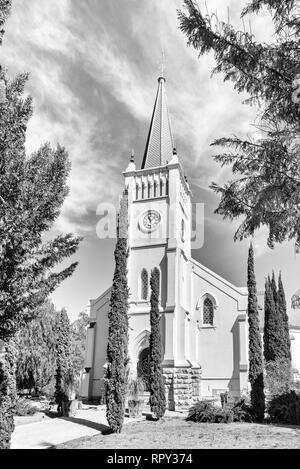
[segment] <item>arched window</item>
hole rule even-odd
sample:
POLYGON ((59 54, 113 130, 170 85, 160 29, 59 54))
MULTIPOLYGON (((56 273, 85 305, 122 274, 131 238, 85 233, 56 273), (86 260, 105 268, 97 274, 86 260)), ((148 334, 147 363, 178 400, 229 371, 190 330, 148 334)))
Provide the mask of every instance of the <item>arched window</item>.
POLYGON ((148 285, 149 281, 148 277, 148 273, 146 269, 143 269, 141 276, 141 299, 144 300, 148 300, 148 293, 149 289, 148 285))
POLYGON ((154 198, 157 197, 157 183, 155 180, 154 185, 154 198))
POLYGON ((214 306, 213 302, 210 298, 206 298, 203 303, 203 325, 209 325, 213 326, 214 324, 214 306))
POLYGON ((164 181, 160 180, 160 195, 162 198, 163 194, 163 182, 164 181))
POLYGON ((169 180, 167 180, 166 185, 166 196, 170 195, 169 194, 169 180))
POLYGON ((145 185, 146 184, 142 183, 142 199, 145 199, 145 185))
POLYGON ((139 198, 139 187, 137 183, 136 188, 136 200, 140 199, 139 198))
POLYGON ((151 198, 151 184, 152 183, 148 182, 148 198, 151 198))
POLYGON ((158 268, 155 268, 153 271, 153 275, 152 273, 153 278, 157 284, 159 288, 159 297, 160 295, 160 272, 158 268))

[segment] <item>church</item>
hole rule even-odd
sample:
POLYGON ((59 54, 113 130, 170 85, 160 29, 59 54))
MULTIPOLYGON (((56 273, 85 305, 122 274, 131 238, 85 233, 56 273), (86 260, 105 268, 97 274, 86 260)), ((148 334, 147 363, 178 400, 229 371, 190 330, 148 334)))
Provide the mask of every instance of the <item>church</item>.
MULTIPOLYGON (((179 157, 175 148, 170 122, 165 89, 167 81, 162 76, 158 80, 158 88, 143 160, 141 169, 136 168, 133 156, 128 167, 123 174, 128 206, 128 283, 130 295, 129 300, 129 352, 131 373, 147 379, 149 368, 150 306, 150 276, 153 269, 159 277, 160 287, 161 332, 163 352, 163 371, 165 380, 168 409, 175 410, 187 407, 200 398, 213 398, 226 391, 236 398, 249 390, 248 375, 248 344, 247 289, 235 286, 191 257, 192 221, 192 194, 179 157)), ((104 388, 110 295, 110 288, 96 299, 89 302, 88 313, 90 318, 87 333, 87 343, 86 360, 80 395, 91 400, 102 399, 104 388)), ((296 323, 291 329, 291 339, 294 335, 293 354, 300 362, 300 322, 297 316, 296 323)), ((259 303, 263 303, 263 293, 259 297, 259 303)), ((263 309, 260 305, 260 316, 263 316, 263 309)))

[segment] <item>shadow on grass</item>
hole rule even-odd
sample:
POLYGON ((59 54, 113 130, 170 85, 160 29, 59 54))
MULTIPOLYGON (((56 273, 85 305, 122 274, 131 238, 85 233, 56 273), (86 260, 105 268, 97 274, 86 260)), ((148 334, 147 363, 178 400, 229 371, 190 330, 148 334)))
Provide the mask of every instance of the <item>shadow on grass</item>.
POLYGON ((44 414, 51 419, 56 419, 61 417, 61 414, 57 413, 59 412, 53 411, 44 411, 44 414))
POLYGON ((300 432, 300 426, 298 425, 285 424, 275 423, 271 423, 270 425, 274 426, 272 427, 281 428, 287 428, 293 430, 297 430, 295 431, 300 432))
POLYGON ((105 435, 112 433, 111 429, 110 429, 107 425, 101 424, 87 420, 74 417, 61 417, 61 420, 63 420, 77 424, 82 425, 86 427, 91 428, 105 435))

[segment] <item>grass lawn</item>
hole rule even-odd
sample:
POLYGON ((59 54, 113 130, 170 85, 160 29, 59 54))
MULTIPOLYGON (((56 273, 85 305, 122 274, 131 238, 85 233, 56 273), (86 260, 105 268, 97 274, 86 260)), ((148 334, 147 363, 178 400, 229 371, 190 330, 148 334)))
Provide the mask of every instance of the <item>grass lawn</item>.
POLYGON ((273 448, 295 448, 300 449, 300 427, 251 424, 242 423, 226 424, 199 424, 185 421, 184 417, 178 414, 164 418, 161 422, 145 421, 139 421, 125 425, 122 434, 118 435, 113 434, 101 435, 74 440, 56 447, 56 449, 178 449, 225 449, 234 448, 238 449, 273 448))

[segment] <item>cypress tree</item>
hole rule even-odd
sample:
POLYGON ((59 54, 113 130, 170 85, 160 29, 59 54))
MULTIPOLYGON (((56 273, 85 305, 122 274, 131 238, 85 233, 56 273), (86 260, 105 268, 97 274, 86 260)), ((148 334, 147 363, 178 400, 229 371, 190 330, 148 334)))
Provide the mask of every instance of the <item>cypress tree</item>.
POLYGON ((264 417, 265 405, 264 384, 263 377, 263 362, 261 338, 259 326, 259 321, 256 284, 254 266, 254 253, 252 243, 249 250, 248 265, 248 311, 249 333, 249 380, 251 384, 251 405, 257 421, 263 421, 264 417))
POLYGON ((265 346, 265 358, 266 362, 273 362, 281 360, 291 360, 290 349, 290 345, 288 321, 288 317, 286 311, 286 302, 281 277, 279 279, 281 285, 277 287, 274 271, 272 275, 272 280, 268 279, 268 288, 266 291, 265 314, 264 342, 265 346))
POLYGON ((71 371, 71 358, 70 354, 71 348, 71 335, 70 322, 66 310, 63 310, 57 313, 56 331, 57 335, 56 352, 57 356, 56 361, 56 377, 55 398, 58 405, 58 411, 63 411, 62 403, 69 400, 68 391, 69 380, 71 371))
POLYGON ((125 403, 127 383, 128 347, 128 303, 129 295, 127 275, 127 259, 128 255, 127 240, 128 218, 128 201, 127 192, 125 192, 122 200, 118 223, 118 227, 117 242, 115 250, 115 269, 111 294, 110 305, 108 317, 109 321, 109 325, 107 355, 107 365, 105 381, 105 385, 107 409, 106 413, 108 424, 114 433, 121 433, 125 414, 125 403))
POLYGON ((291 363, 291 345, 289 331, 289 320, 287 312, 287 308, 285 294, 282 279, 281 273, 280 272, 278 282, 278 298, 277 296, 278 304, 278 313, 281 319, 282 326, 283 346, 282 353, 282 357, 291 363))
POLYGON ((159 284, 160 275, 158 269, 154 269, 151 274, 151 278, 150 282, 151 288, 151 296, 150 303, 151 301, 150 321, 151 325, 150 346, 150 404, 151 410, 158 420, 164 416, 166 409, 166 403, 165 388, 162 370, 162 349, 161 338, 160 323, 159 300, 160 287, 159 284))
POLYGON ((276 304, 274 300, 274 291, 277 297, 276 291, 274 288, 274 281, 269 278, 266 280, 265 293, 265 313, 264 336, 264 354, 265 362, 275 361, 278 354, 278 320, 277 309, 276 304))

